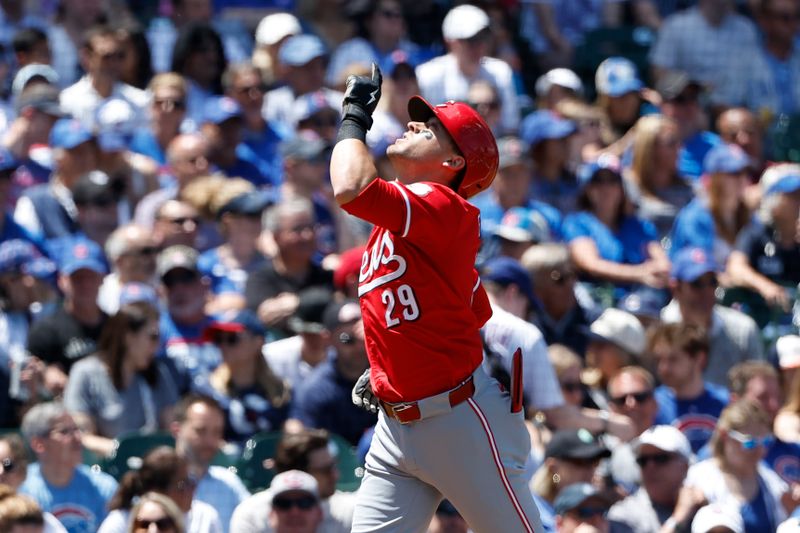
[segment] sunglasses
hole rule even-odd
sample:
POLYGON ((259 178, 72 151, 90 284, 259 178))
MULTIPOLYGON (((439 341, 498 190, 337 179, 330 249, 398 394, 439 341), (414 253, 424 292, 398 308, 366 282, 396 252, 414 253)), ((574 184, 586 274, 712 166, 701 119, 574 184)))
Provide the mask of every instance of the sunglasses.
POLYGON ((385 18, 392 19, 400 19, 404 16, 401 11, 388 9, 379 10, 379 14, 385 18))
POLYGON ((152 246, 146 246, 141 248, 133 249, 129 250, 125 255, 138 256, 142 257, 143 256, 151 256, 156 255, 159 251, 158 247, 152 246))
POLYGON ((651 462, 658 466, 662 466, 666 464, 672 460, 672 456, 668 454, 652 454, 650 455, 642 455, 636 458, 636 462, 640 468, 644 468, 651 462))
POLYGON ((155 520, 151 519, 141 519, 137 518, 134 522, 134 528, 137 530, 148 530, 151 525, 155 525, 158 530, 161 531, 171 529, 173 529, 175 525, 172 519, 168 517, 163 517, 155 520))
POLYGON ((186 105, 185 100, 171 99, 157 99, 153 101, 154 105, 160 109, 165 112, 170 112, 176 110, 181 110, 185 109, 186 105))
POLYGON ((679 105, 684 105, 695 104, 699 101, 698 97, 694 94, 681 94, 669 101, 672 103, 679 105))
POLYGON ((614 174, 610 175, 606 173, 602 173, 591 180, 591 184, 602 185, 613 185, 620 184, 621 182, 620 178, 614 174))
POLYGON ((272 507, 277 510, 282 511, 287 511, 294 507, 296 507, 302 510, 308 510, 314 507, 317 503, 316 497, 308 496, 297 498, 288 498, 280 497, 272 499, 272 507))
POLYGON ((609 398, 609 401, 613 404, 619 407, 623 406, 626 404, 629 397, 633 399, 636 404, 641 404, 649 400, 653 397, 653 391, 646 391, 644 392, 634 393, 630 393, 619 396, 609 398))
POLYGON ((582 383, 578 381, 572 382, 561 382, 560 386, 562 390, 568 393, 573 393, 582 391, 583 387, 582 383))
POLYGON ((60 437, 67 437, 75 435, 79 435, 82 433, 82 429, 76 426, 71 427, 54 428, 49 432, 50 436, 56 435, 60 437))
POLYGON ((180 284, 184 285, 193 283, 197 281, 198 277, 197 273, 191 271, 180 269, 175 269, 175 270, 166 274, 162 280, 165 286, 170 289, 180 284))
POLYGON ((256 93, 262 93, 266 92, 265 86, 261 84, 254 84, 256 85, 245 86, 239 87, 234 90, 239 94, 248 94, 248 95, 256 93))
POLYGON ((124 59, 126 55, 124 51, 117 51, 110 53, 101 55, 97 54, 101 61, 120 61, 124 59))
POLYGON ((16 465, 14 460, 10 458, 6 458, 0 461, 0 465, 2 465, 3 471, 3 473, 10 473, 14 471, 16 465))
POLYGON ((213 340, 214 344, 221 346, 235 346, 239 344, 243 338, 241 332, 216 332, 213 336, 213 340))
POLYGON ((762 446, 766 448, 770 447, 774 441, 774 436, 769 435, 759 438, 754 437, 751 435, 744 434, 734 430, 728 430, 727 433, 730 437, 740 443, 741 447, 746 450, 751 450, 762 446))
POLYGON ((586 506, 584 507, 579 507, 573 510, 573 513, 583 520, 589 519, 598 516, 606 517, 608 510, 603 507, 596 507, 586 506))
POLYGON ((186 223, 189 222, 193 223, 195 226, 199 225, 200 219, 196 217, 176 217, 178 218, 163 219, 176 226, 185 226, 186 223))
POLYGON ((698 290, 710 288, 715 289, 718 287, 718 280, 716 276, 713 276, 708 278, 704 279, 699 278, 693 281, 689 282, 689 286, 694 290, 698 290))

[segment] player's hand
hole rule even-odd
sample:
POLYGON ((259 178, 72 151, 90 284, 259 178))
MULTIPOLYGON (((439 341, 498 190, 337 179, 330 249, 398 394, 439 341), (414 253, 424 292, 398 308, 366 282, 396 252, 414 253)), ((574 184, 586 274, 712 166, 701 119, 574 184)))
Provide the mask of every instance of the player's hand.
POLYGON ((371 77, 351 75, 347 78, 343 106, 342 118, 352 118, 358 121, 368 130, 372 127, 372 115, 381 97, 382 74, 378 66, 373 62, 371 77))
POLYGON ((359 378, 352 390, 351 397, 353 404, 371 413, 377 413, 380 405, 379 400, 373 393, 370 382, 370 369, 368 368, 359 378))

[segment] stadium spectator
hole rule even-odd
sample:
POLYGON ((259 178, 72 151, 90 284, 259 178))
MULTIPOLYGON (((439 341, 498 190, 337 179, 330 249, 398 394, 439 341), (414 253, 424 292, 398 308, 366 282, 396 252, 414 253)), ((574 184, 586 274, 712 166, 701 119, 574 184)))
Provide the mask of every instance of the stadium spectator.
POLYGON ((711 103, 717 106, 728 106, 741 104, 744 96, 744 91, 753 73, 750 61, 743 59, 752 57, 758 46, 757 28, 750 20, 736 13, 733 3, 714 0, 697 0, 697 5, 680 12, 673 14, 664 21, 650 55, 650 60, 657 83, 668 71, 683 70, 693 78, 709 86, 711 103))
POLYGON ((225 427, 225 415, 220 404, 208 397, 189 393, 177 403, 173 412, 174 420, 171 424, 170 428, 176 442, 175 447, 178 454, 187 461, 189 473, 197 482, 194 498, 215 508, 219 515, 223 531, 228 532, 231 517, 237 505, 250 495, 239 478, 225 467, 211 464, 220 451, 225 427))
POLYGON ((708 172, 704 166, 705 157, 711 149, 720 143, 719 136, 704 129, 705 116, 699 101, 704 92, 704 86, 693 77, 684 72, 676 71, 670 71, 662 76, 655 87, 661 100, 660 110, 663 115, 674 120, 678 127, 679 135, 682 144, 679 156, 678 170, 681 176, 695 182, 704 172, 708 172))
POLYGON ((131 106, 135 117, 134 122, 144 124, 144 109, 147 103, 145 92, 120 81, 121 69, 124 53, 116 31, 109 26, 95 26, 86 31, 81 51, 82 63, 86 70, 86 74, 74 84, 62 90, 60 97, 61 106, 64 111, 80 121, 90 130, 94 129, 96 122, 96 111, 103 101, 112 98, 124 100, 131 106))
POLYGON ((172 246, 179 245, 194 248, 198 242, 198 236, 201 219, 196 209, 188 203, 177 199, 170 199, 159 205, 154 214, 153 236, 158 248, 162 250, 172 246))
POLYGON ((264 356, 275 374, 288 383, 293 390, 297 390, 316 366, 326 361, 330 342, 330 336, 323 323, 323 312, 334 296, 330 289, 325 287, 312 287, 298 291, 298 308, 288 320, 288 327, 295 335, 267 343, 263 349, 264 356))
MULTIPOLYGON (((708 533, 716 531, 721 531, 733 533, 745 533, 744 525, 741 514, 734 505, 720 503, 706 504, 698 510, 691 522, 691 529, 692 533, 708 533)), ((779 527, 776 533, 781 531, 779 527)))
POLYGON ((744 107, 735 107, 723 111, 717 119, 716 130, 723 142, 737 145, 750 157, 750 164, 756 175, 761 175, 766 164, 764 147, 765 142, 763 125, 754 113, 744 107))
POLYGON ((53 125, 49 135, 49 143, 52 149, 53 170, 48 183, 43 183, 27 189, 17 203, 14 215, 14 220, 33 235, 47 239, 67 236, 77 231, 77 215, 72 196, 71 189, 80 177, 96 168, 95 142, 92 133, 77 120, 64 118, 59 120, 53 125))
POLYGON ((562 344, 552 344, 547 347, 548 358, 552 365, 557 377, 565 403, 579 407, 583 405, 585 392, 583 384, 581 380, 581 373, 583 369, 583 361, 574 351, 562 344))
POLYGON ((367 429, 375 425, 377 418, 374 414, 357 407, 347 400, 355 383, 369 366, 363 336, 363 324, 361 320, 361 310, 356 300, 345 300, 340 302, 332 301, 323 312, 322 321, 331 338, 331 349, 328 359, 315 367, 297 388, 293 401, 291 416, 307 427, 327 430, 343 437, 355 447, 367 429))
POLYGON ((291 36, 302 32, 300 22, 294 14, 286 12, 275 12, 264 16, 259 22, 255 30, 255 47, 252 57, 252 64, 258 68, 266 89, 274 88, 278 80, 277 68, 279 63, 278 54, 283 42, 291 36))
POLYGON ((168 148, 172 142, 179 134, 181 125, 186 115, 186 82, 180 75, 173 73, 162 73, 153 77, 147 86, 150 95, 148 113, 149 122, 148 127, 137 128, 129 145, 131 151, 148 156, 160 165, 166 165, 168 161, 168 148))
MULTIPOLYGON (((626 366, 617 371, 608 381, 607 388, 609 407, 612 412, 627 416, 633 421, 637 436, 642 434, 646 430, 654 425, 658 409, 658 405, 654 397, 655 381, 652 375, 645 369, 639 366, 626 366)), ((615 447, 614 454, 619 450, 615 447)))
POLYGON ((154 524, 159 532, 170 533, 185 533, 184 519, 177 505, 167 496, 154 492, 149 492, 140 497, 131 510, 129 524, 126 533, 138 533, 144 530, 150 530, 154 524))
POLYGON ((521 262, 533 280, 533 291, 540 304, 540 308, 535 315, 534 322, 543 334, 548 345, 563 344, 581 356, 585 354, 588 341, 587 331, 589 326, 599 314, 595 309, 584 305, 576 296, 576 283, 577 276, 567 247, 563 244, 550 243, 533 246, 522 255, 521 262))
POLYGON ((56 516, 69 533, 76 533, 96 530, 107 515, 107 506, 117 487, 116 481, 106 473, 92 470, 89 466, 82 464, 81 430, 61 403, 47 402, 35 405, 26 414, 22 422, 21 430, 37 461, 28 466, 26 479, 19 489, 21 493, 32 497, 44 511, 56 516))
POLYGON ((229 66, 223 75, 222 82, 225 94, 236 101, 241 108, 244 122, 243 143, 256 157, 254 161, 262 174, 270 183, 275 184, 282 183, 282 162, 278 148, 281 142, 288 137, 289 132, 279 126, 265 120, 262 111, 264 105, 266 88, 258 70, 252 63, 241 63, 229 66))
POLYGON ((119 42, 123 53, 123 57, 120 72, 120 81, 140 90, 146 90, 153 76, 152 56, 149 44, 143 27, 136 22, 125 22, 116 29, 119 42))
MULTIPOLYGON (((346 533, 350 532, 355 499, 355 494, 336 490, 339 473, 335 457, 331 454, 330 441, 327 431, 322 430, 300 430, 299 432, 285 433, 279 443, 275 453, 275 470, 279 473, 295 470, 299 470, 311 474, 317 483, 323 518, 319 530, 328 533, 346 533)), ((237 507, 231 520, 231 530, 240 533, 261 533, 273 531, 269 523, 269 512, 273 496, 271 488, 253 495, 237 507)))
POLYGON ((499 136, 507 130, 501 126, 502 112, 502 102, 498 90, 490 80, 479 79, 470 83, 465 100, 468 104, 480 114, 495 135, 499 136))
POLYGON ((685 485, 700 489, 710 504, 718 503, 731 506, 740 512, 746 531, 757 530, 774 530, 787 516, 784 495, 789 488, 773 470, 762 463, 771 439, 769 417, 759 405, 750 400, 745 399, 732 403, 723 411, 714 434, 710 442, 712 457, 691 466, 687 475, 685 485))
POLYGON ((44 379, 44 387, 53 395, 59 395, 66 385, 67 376, 75 362, 96 351, 98 341, 108 316, 97 305, 98 290, 107 271, 102 251, 98 245, 85 238, 78 237, 68 241, 64 247, 58 263, 58 287, 63 295, 63 300, 52 313, 33 323, 29 331, 27 345, 28 351, 47 364, 44 379))
POLYGON ((788 292, 787 288, 795 289, 800 281, 800 194, 800 165, 788 163, 772 166, 766 170, 760 179, 761 200, 757 217, 738 234, 735 248, 729 256, 727 270, 730 276, 732 285, 743 287, 756 291, 768 304, 789 311, 797 296, 788 292))
POLYGON ((82 442, 86 448, 102 456, 111 455, 115 446, 114 439, 128 433, 153 433, 167 427, 171 407, 178 399, 177 388, 164 362, 155 359, 159 347, 158 310, 151 303, 135 302, 123 306, 107 320, 99 339, 96 353, 82 359, 73 365, 64 395, 64 403, 83 432, 82 442))
POLYGON ((33 64, 49 65, 51 62, 51 52, 48 41, 47 35, 41 28, 32 26, 20 28, 14 35, 11 43, 17 68, 20 69, 28 65, 33 64))
POLYGON ((58 5, 53 19, 53 23, 47 27, 50 48, 58 53, 53 55, 52 66, 58 74, 59 83, 61 88, 67 87, 77 81, 83 69, 81 53, 81 48, 85 44, 82 40, 87 29, 107 22, 110 14, 110 7, 106 4, 95 2, 86 2, 79 0, 69 0, 58 5))
POLYGON ((491 39, 490 20, 485 11, 473 5, 459 5, 449 11, 442 24, 442 32, 448 52, 418 66, 416 72, 422 96, 431 102, 443 102, 449 100, 467 100, 470 82, 479 79, 487 80, 497 89, 502 111, 500 122, 500 132, 507 135, 516 131, 520 123, 520 109, 511 68, 504 60, 489 57, 491 39))
POLYGON ((555 500, 554 509, 556 516, 556 524, 558 533, 576 533, 582 531, 593 531, 604 533, 611 531, 607 513, 611 504, 598 488, 587 482, 581 482, 566 486, 555 500))
POLYGON ((657 376, 662 384, 656 388, 655 393, 659 408, 657 418, 659 423, 673 425, 683 432, 690 441, 693 452, 697 452, 710 438, 720 414, 728 402, 728 392, 726 388, 704 381, 703 376, 709 352, 708 338, 705 330, 696 325, 682 323, 661 324, 649 331, 647 352, 655 364, 657 376))
POLYGON ((662 115, 647 115, 638 120, 633 131, 635 135, 631 147, 633 153, 631 165, 624 174, 635 189, 632 195, 637 206, 637 216, 652 223, 656 229, 659 240, 667 236, 671 230, 678 212, 694 198, 694 192, 679 173, 678 160, 681 143, 677 125, 673 120, 662 115))
POLYGON ((595 74, 595 86, 598 94, 596 104, 604 113, 612 134, 608 140, 616 141, 622 138, 634 125, 639 117, 643 101, 641 94, 644 84, 637 73, 634 63, 623 57, 608 57, 598 67, 595 74))
POLYGON ((672 257, 686 247, 699 247, 712 257, 716 263, 724 267, 739 235, 751 220, 751 214, 745 202, 745 191, 749 181, 748 170, 750 166, 750 160, 741 148, 735 145, 722 144, 713 148, 706 157, 703 165, 704 169, 703 187, 696 197, 679 212, 675 220, 670 237, 671 243, 670 253, 672 257))
POLYGON ((97 533, 125 533, 137 501, 147 493, 154 492, 167 496, 175 503, 182 514, 186 528, 186 533, 219 533, 223 531, 218 514, 214 507, 201 501, 195 497, 197 480, 189 471, 187 460, 173 449, 166 446, 158 446, 147 452, 142 458, 141 467, 128 471, 123 477, 116 492, 108 505, 110 511, 97 533))
POLYGON ((759 8, 756 15, 762 38, 757 49, 753 51, 753 57, 748 63, 747 90, 744 105, 760 116, 766 125, 781 114, 791 115, 800 111, 800 92, 797 81, 800 76, 800 53, 794 40, 800 27, 800 6, 790 0, 764 0, 759 3, 759 8))
POLYGON ((793 335, 787 335, 777 340, 776 345, 776 351, 779 357, 784 394, 786 400, 775 420, 774 428, 776 437, 785 442, 800 444, 800 378, 800 374, 797 370, 800 365, 800 337, 793 335))
POLYGON ((273 373, 261 352, 265 335, 265 328, 252 311, 242 310, 230 318, 223 318, 209 325, 205 333, 221 353, 222 362, 208 377, 207 383, 195 383, 196 390, 214 397, 225 411, 225 439, 241 448, 254 433, 281 430, 289 415, 292 395, 287 385, 273 373))
POLYGON ((120 226, 112 232, 105 244, 105 252, 112 271, 105 277, 99 290, 98 303, 102 310, 108 314, 113 314, 118 310, 123 286, 129 283, 139 283, 147 285, 154 285, 157 249, 152 234, 147 228, 132 223, 120 226))
POLYGON ((331 105, 337 109, 341 106, 343 94, 324 86, 325 70, 329 55, 329 51, 319 37, 311 34, 299 34, 288 38, 281 46, 278 57, 285 84, 268 92, 265 98, 264 116, 269 123, 291 128, 292 124, 292 110, 295 100, 304 94, 317 91, 322 91, 331 105))
POLYGON ((641 473, 641 485, 635 492, 613 505, 609 511, 609 518, 626 524, 636 533, 654 533, 673 524, 680 524, 687 520, 702 503, 695 491, 684 489, 683 483, 693 456, 689 442, 683 434, 674 426, 656 425, 643 432, 634 442, 633 448, 641 473))
POLYGON ((719 285, 717 264, 707 252, 699 248, 685 248, 675 256, 671 272, 670 287, 673 299, 661 312, 662 321, 666 323, 680 322, 697 326, 707 330, 709 349, 703 375, 706 381, 723 386, 727 386, 727 373, 730 368, 739 362, 751 359, 764 359, 763 346, 757 325, 752 318, 737 310, 717 304, 715 292, 719 285))
POLYGON ((296 469, 277 474, 270 484, 272 495, 271 507, 269 513, 269 521, 271 529, 278 533, 293 531, 300 533, 317 533, 319 524, 323 521, 323 517, 316 480, 309 474, 296 469))
POLYGON ((499 224, 495 225, 492 233, 480 253, 484 257, 502 256, 520 260, 523 255, 531 246, 553 241, 550 226, 541 213, 525 207, 511 207, 503 216, 499 224))
POLYGON ((207 282, 203 280, 197 268, 198 251, 183 245, 173 245, 161 252, 158 257, 156 273, 162 284, 166 302, 165 309, 161 314, 160 329, 163 346, 163 355, 170 358, 178 370, 176 381, 182 394, 189 386, 202 383, 221 361, 220 351, 204 334, 205 330, 214 320, 204 312, 207 293, 207 282))
POLYGON ((558 105, 562 100, 573 99, 581 99, 583 95, 584 91, 583 83, 574 71, 566 68, 555 68, 548 71, 537 79, 535 86, 538 108, 556 111, 558 105))
POLYGON ((206 99, 204 114, 200 129, 208 144, 208 160, 219 169, 225 175, 231 177, 243 177, 258 187, 273 185, 261 172, 254 162, 256 158, 251 149, 242 143, 244 128, 244 118, 241 106, 233 99, 226 96, 220 97, 210 97, 206 99))
POLYGON ((527 144, 534 164, 533 181, 530 194, 535 199, 546 203, 558 209, 563 215, 574 211, 576 203, 575 198, 578 192, 578 185, 575 175, 567 166, 569 162, 569 139, 577 130, 577 125, 571 121, 562 118, 548 110, 540 110, 527 115, 522 122, 519 129, 521 139, 527 144))
POLYGON ((285 201, 267 210, 264 216, 264 229, 271 235, 276 247, 276 253, 270 264, 250 275, 246 287, 247 307, 258 314, 260 320, 269 328, 271 335, 283 337, 290 333, 287 327, 287 320, 297 310, 299 290, 314 286, 323 286, 330 287, 332 280, 332 272, 324 270, 312 260, 317 247, 317 243, 314 212, 312 203, 304 198, 293 198, 285 201))
POLYGON ((335 144, 340 115, 339 109, 328 101, 324 91, 317 90, 298 97, 293 103, 291 113, 292 126, 298 136, 317 137, 329 144, 335 144))
POLYGON ((34 500, 27 496, 15 493, 15 491, 9 487, 5 486, 0 486, 0 529, 13 533, 23 533, 27 531, 44 532, 46 523, 41 508, 34 500))
POLYGON ((579 172, 580 187, 577 200, 578 211, 565 217, 561 228, 576 267, 590 284, 610 283, 616 285, 617 299, 625 291, 636 290, 638 286, 659 290, 667 286, 669 262, 663 249, 659 244, 655 227, 650 223, 628 213, 628 199, 624 186, 618 162, 613 156, 602 156, 595 162, 583 166, 579 172))
MULTIPOLYGON (((603 151, 610 151, 614 153, 623 146, 618 143, 611 145, 613 135, 606 115, 602 109, 596 105, 589 104, 574 98, 563 99, 556 105, 555 112, 562 117, 576 124, 576 132, 568 138, 569 154, 567 168, 577 168, 583 163, 596 160, 603 151)), ((627 141, 624 138, 621 142, 627 141)))
MULTIPOLYGON (((112 178, 104 172, 99 170, 93 170, 80 177, 71 189, 72 200, 76 210, 77 230, 73 233, 89 238, 103 248, 111 233, 117 228, 121 218, 125 221, 127 213, 120 214, 125 203, 121 198, 121 190, 125 187, 124 178, 112 178)), ((48 243, 52 249, 57 248, 62 241, 69 240, 72 236, 61 236, 51 239, 48 243)))

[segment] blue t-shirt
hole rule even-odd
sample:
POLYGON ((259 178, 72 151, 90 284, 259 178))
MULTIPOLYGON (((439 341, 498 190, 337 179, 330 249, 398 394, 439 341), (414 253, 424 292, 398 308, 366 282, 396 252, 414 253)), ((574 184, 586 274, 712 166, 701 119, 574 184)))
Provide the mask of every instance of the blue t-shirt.
POLYGON ((707 382, 703 391, 698 397, 689 400, 677 399, 672 389, 663 385, 655 389, 655 396, 659 408, 656 419, 656 424, 666 424, 675 426, 682 431, 691 444, 693 452, 697 452, 707 443, 714 431, 718 417, 729 401, 728 391, 723 387, 707 382))
POLYGON ((253 153, 252 149, 243 144, 239 144, 236 149, 237 160, 231 165, 227 167, 219 167, 220 171, 229 177, 240 177, 250 182, 258 188, 274 185, 265 174, 264 176, 256 164, 258 157, 253 153))
POLYGON ((533 493, 534 501, 539 511, 540 518, 544 533, 556 533, 557 529, 556 528, 555 519, 556 515, 553 506, 535 493, 533 493))
POLYGON ((70 483, 64 487, 56 487, 48 483, 42 476, 39 463, 32 463, 28 468, 26 480, 20 488, 21 493, 29 495, 39 504, 43 511, 51 513, 62 523, 69 533, 94 533, 107 515, 106 505, 117 489, 117 482, 107 473, 92 471, 87 465, 79 465, 70 483))
POLYGON ((706 131, 700 131, 685 141, 679 153, 678 164, 678 173, 690 182, 697 180, 703 173, 703 162, 705 157, 710 150, 722 142, 721 138, 716 134, 706 131))
POLYGON ((774 515, 767 507, 766 496, 766 492, 760 477, 759 480, 759 490, 754 499, 744 504, 740 507, 740 512, 744 525, 744 529, 745 533, 772 533, 776 530, 777 526, 774 515))
POLYGON ((764 461, 785 481, 791 484, 796 483, 800 483, 800 444, 784 442, 776 439, 768 451, 764 461))
POLYGON ((641 264, 648 258, 647 247, 649 243, 657 240, 657 232, 652 223, 630 216, 625 217, 616 232, 612 230, 598 219, 594 214, 586 211, 566 215, 563 223, 562 230, 565 241, 570 242, 581 237, 589 237, 595 242, 600 256, 607 261, 628 264, 641 264))
POLYGON ((679 211, 674 222, 670 237, 671 244, 670 255, 673 260, 676 253, 686 247, 699 247, 711 256, 714 256, 714 243, 716 239, 716 229, 714 220, 706 201, 700 198, 696 198, 679 211))
POLYGON ((168 312, 161 312, 160 327, 162 347, 159 356, 169 358, 174 368, 175 381, 180 391, 186 391, 191 384, 198 385, 206 381, 209 374, 221 363, 221 354, 217 346, 212 343, 204 334, 206 329, 213 321, 213 317, 206 317, 199 323, 188 325, 176 324, 168 312))
MULTIPOLYGON (((506 212, 497 201, 496 197, 490 190, 475 196, 470 202, 480 210, 481 232, 483 240, 492 236, 495 228, 501 221, 506 212)), ((554 207, 544 202, 531 199, 523 206, 529 209, 540 214, 548 224, 551 240, 556 241, 561 240, 561 231, 562 217, 560 212, 554 207)))
POLYGON ((231 268, 220 259, 218 246, 200 254, 197 264, 199 272, 209 279, 211 292, 215 295, 229 293, 244 294, 247 279, 249 274, 264 267, 267 261, 265 257, 259 254, 254 257, 250 264, 243 268, 231 268))
POLYGON ((249 149, 246 157, 257 166, 262 175, 266 177, 269 183, 277 186, 283 182, 283 160, 279 150, 280 143, 290 137, 290 133, 267 123, 264 130, 260 132, 245 130, 243 134, 243 145, 249 149))
POLYGON ((145 155, 153 159, 160 165, 167 165, 166 153, 158 143, 156 138, 149 128, 140 128, 135 132, 130 143, 129 148, 133 152, 145 155))

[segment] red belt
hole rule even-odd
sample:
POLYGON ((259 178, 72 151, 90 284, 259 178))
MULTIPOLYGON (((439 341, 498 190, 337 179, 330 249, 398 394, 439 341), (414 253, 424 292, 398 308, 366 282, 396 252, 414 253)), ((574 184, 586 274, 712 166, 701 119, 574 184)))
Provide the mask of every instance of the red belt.
MULTIPOLYGON (((381 404, 387 416, 396 420, 402 424, 406 424, 420 420, 422 416, 418 401, 398 403, 390 404, 381 400, 381 404)), ((475 391, 475 386, 471 375, 467 380, 450 391, 448 395, 450 407, 454 407, 472 397, 475 391)))

